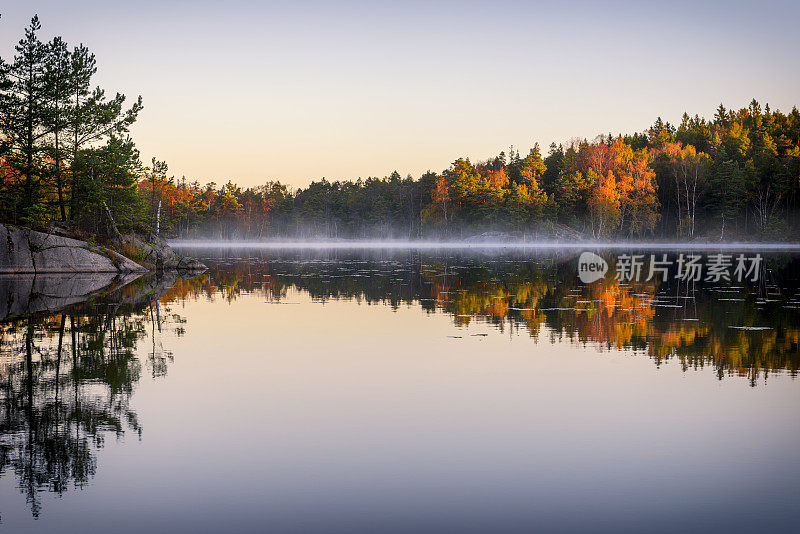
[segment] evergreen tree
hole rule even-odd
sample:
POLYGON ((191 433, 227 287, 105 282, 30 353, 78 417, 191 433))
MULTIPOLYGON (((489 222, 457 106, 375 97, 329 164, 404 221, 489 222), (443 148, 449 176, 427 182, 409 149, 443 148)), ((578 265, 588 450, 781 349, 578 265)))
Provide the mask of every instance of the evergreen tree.
POLYGON ((61 37, 55 37, 47 46, 47 51, 44 75, 46 101, 45 106, 45 122, 48 130, 52 132, 53 142, 48 151, 53 169, 53 174, 57 189, 60 216, 62 221, 67 219, 64 191, 63 168, 65 157, 63 133, 67 125, 72 83, 71 76, 71 54, 66 44, 61 37))
POLYGON ((39 220, 46 208, 41 202, 41 183, 43 175, 42 148, 41 140, 49 133, 46 124, 46 88, 44 76, 48 49, 38 38, 37 33, 42 26, 35 15, 25 30, 24 36, 15 47, 13 62, 3 68, 3 90, 0 94, 0 125, 5 145, 5 162, 19 174, 22 180, 22 190, 13 206, 14 216, 22 222, 29 223, 39 220))
MULTIPOLYGON (((112 136, 120 136, 126 134, 129 128, 135 121, 142 108, 141 95, 129 109, 123 109, 126 97, 118 92, 111 100, 106 97, 105 91, 98 87, 92 89, 92 78, 97 70, 95 57, 85 46, 81 45, 75 48, 71 56, 71 94, 72 106, 69 113, 69 128, 71 136, 71 149, 74 161, 79 151, 85 146, 102 141, 112 136)), ((77 188, 79 176, 74 168, 72 175, 73 188, 77 188)), ((73 194, 72 209, 75 208, 76 200, 73 194)))

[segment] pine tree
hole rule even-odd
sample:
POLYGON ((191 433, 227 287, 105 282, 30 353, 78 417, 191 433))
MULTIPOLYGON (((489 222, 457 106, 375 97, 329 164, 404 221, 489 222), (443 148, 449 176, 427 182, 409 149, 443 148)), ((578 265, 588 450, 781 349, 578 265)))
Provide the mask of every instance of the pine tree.
POLYGON ((66 44, 61 37, 55 37, 47 46, 44 76, 45 90, 45 122, 48 130, 52 132, 53 143, 49 150, 53 168, 53 173, 57 189, 59 209, 61 220, 66 220, 66 209, 64 196, 63 165, 65 159, 63 133, 67 125, 71 91, 71 54, 66 44))
POLYGON ((44 77, 47 50, 36 34, 42 26, 35 15, 25 30, 24 36, 15 47, 15 54, 12 63, 3 67, 3 81, 0 85, 4 89, 0 94, 0 126, 5 144, 5 156, 7 164, 21 175, 23 189, 14 210, 22 222, 29 224, 38 224, 43 217, 44 208, 41 204, 40 189, 43 171, 41 159, 43 148, 40 140, 48 134, 45 118, 46 91, 44 77))
MULTIPOLYGON (((69 128, 71 136, 71 149, 74 161, 78 153, 83 147, 111 137, 124 135, 135 121, 142 108, 141 95, 129 109, 123 109, 126 97, 118 92, 111 100, 106 98, 105 91, 98 87, 91 89, 92 79, 97 70, 95 57, 85 46, 81 45, 74 49, 71 58, 71 96, 72 104, 69 117, 69 128)), ((78 188, 79 174, 73 168, 72 177, 73 192, 78 188)), ((75 209, 77 200, 73 195, 71 202, 71 210, 75 209)))

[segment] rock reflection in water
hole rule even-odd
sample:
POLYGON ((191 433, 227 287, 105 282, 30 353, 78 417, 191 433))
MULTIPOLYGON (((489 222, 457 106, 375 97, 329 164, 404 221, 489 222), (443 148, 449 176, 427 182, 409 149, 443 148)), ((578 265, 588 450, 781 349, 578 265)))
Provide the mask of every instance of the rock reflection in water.
POLYGON ((164 375, 173 355, 157 348, 158 332, 182 319, 163 310, 158 299, 179 277, 167 272, 164 276, 62 275, 4 277, 0 282, 0 300, 6 307, 2 310, 5 321, 0 327, 0 476, 13 472, 35 518, 41 511, 39 493, 44 490, 61 494, 69 488, 86 486, 97 471, 96 449, 102 448, 107 437, 141 436, 142 428, 135 413, 130 407, 130 399, 143 371, 136 351, 137 343, 150 334, 154 343, 144 365, 153 376, 164 375))

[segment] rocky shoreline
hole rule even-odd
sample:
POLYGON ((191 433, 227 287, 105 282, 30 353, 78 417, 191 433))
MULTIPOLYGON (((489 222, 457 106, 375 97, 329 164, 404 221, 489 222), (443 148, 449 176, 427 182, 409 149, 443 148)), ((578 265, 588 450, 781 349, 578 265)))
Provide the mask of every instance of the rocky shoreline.
POLYGON ((180 256, 160 238, 151 236, 146 240, 136 236, 122 236, 105 246, 64 236, 0 224, 0 273, 10 274, 69 273, 132 273, 152 271, 174 270, 197 271, 205 269, 205 265, 194 259, 180 256), (117 251, 125 251, 125 255, 117 251))

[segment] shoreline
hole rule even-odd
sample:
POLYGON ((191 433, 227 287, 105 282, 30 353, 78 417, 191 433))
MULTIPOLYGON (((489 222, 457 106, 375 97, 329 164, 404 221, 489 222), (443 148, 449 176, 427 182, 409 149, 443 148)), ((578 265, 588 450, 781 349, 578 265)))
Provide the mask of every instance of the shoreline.
POLYGON ((634 249, 645 250, 739 250, 800 251, 800 243, 763 243, 745 242, 741 243, 675 242, 523 242, 474 243, 451 241, 376 241, 372 240, 334 241, 295 240, 279 241, 225 241, 203 240, 167 240, 168 244, 174 248, 286 249, 366 249, 425 250, 448 249, 456 250, 475 249, 513 249, 517 250, 536 249, 548 250, 561 249, 583 249, 606 250, 634 249))
POLYGON ((116 242, 107 239, 98 243, 92 235, 88 241, 59 234, 5 224, 0 224, 0 240, 5 245, 0 248, 0 274, 76 274, 80 273, 113 274, 160 272, 171 270, 184 271, 200 271, 207 267, 193 258, 179 255, 159 237, 150 235, 148 239, 142 239, 132 234, 121 236, 116 242))

